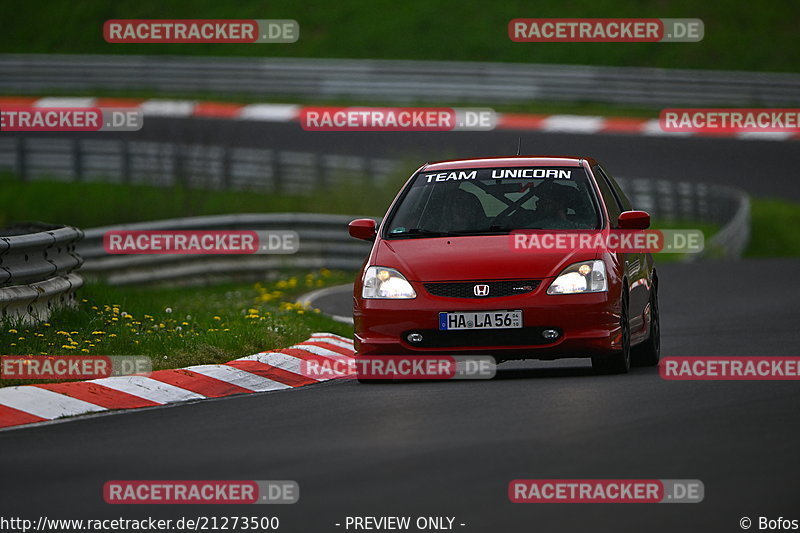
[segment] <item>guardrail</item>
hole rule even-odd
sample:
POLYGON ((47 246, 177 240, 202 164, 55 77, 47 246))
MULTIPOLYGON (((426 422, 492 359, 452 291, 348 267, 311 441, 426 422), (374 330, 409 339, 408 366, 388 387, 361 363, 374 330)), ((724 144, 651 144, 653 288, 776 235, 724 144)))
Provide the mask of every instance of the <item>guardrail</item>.
POLYGON ((19 319, 26 321, 46 320, 54 308, 75 305, 75 291, 83 285, 83 279, 73 271, 81 266, 83 260, 76 252, 76 244, 83 236, 83 232, 77 228, 53 226, 48 230, 0 237, 0 314, 2 318, 19 319))
POLYGON ((90 276, 104 277, 109 284, 122 285, 158 282, 169 282, 177 284, 198 284, 230 279, 248 280, 276 276, 281 269, 315 269, 326 268, 348 270, 358 269, 369 251, 370 244, 350 238, 346 225, 355 217, 298 213, 279 214, 253 214, 212 216, 165 220, 90 229, 85 231, 85 238, 77 251, 86 261, 80 273, 90 276), (102 245, 103 234, 110 230, 200 230, 292 230, 298 232, 300 244, 298 252, 291 255, 183 255, 108 255, 102 245))
POLYGON ((379 184, 398 170, 400 162, 389 159, 240 147, 163 142, 13 136, 0 138, 0 169, 9 171, 26 181, 41 178, 55 178, 73 181, 101 181, 162 186, 181 184, 191 187, 218 189, 252 189, 285 194, 305 194, 320 187, 336 184, 339 180, 360 177, 379 184))
POLYGON ((719 227, 719 231, 706 241, 704 251, 700 254, 688 254, 685 259, 689 261, 702 257, 716 257, 728 259, 735 259, 741 256, 749 241, 750 233, 750 197, 742 190, 731 187, 691 182, 680 182, 635 178, 616 178, 620 185, 629 197, 635 207, 649 212, 653 218, 663 222, 684 221, 709 223, 719 227))
MULTIPOLYGON (((286 213, 282 214, 259 214, 227 215, 166 220, 89 229, 78 250, 86 262, 81 270, 83 274, 105 277, 108 283, 118 285, 163 282, 183 284, 205 283, 222 279, 262 279, 288 268, 305 269, 328 268, 354 270, 360 267, 370 248, 370 244, 350 238, 346 225, 357 216, 286 213), (240 255, 236 256, 182 255, 108 255, 102 245, 103 233, 112 230, 214 230, 295 230, 300 236, 299 252, 292 255, 240 255)), ((637 208, 648 210, 656 218, 666 221, 683 219, 720 225, 721 230, 706 242, 705 256, 735 258, 741 255, 749 236, 749 201, 747 195, 736 189, 694 183, 639 179, 619 179, 620 183, 637 208)), ((694 260, 695 256, 687 256, 687 260, 694 260)))
POLYGON ((541 101, 603 102, 662 107, 691 106, 795 106, 800 104, 800 76, 795 74, 673 69, 536 64, 429 61, 163 56, 83 55, 30 55, 0 55, 0 91, 19 94, 50 91, 154 91, 162 93, 203 93, 285 97, 323 100, 340 99, 402 103, 423 102, 480 103, 486 105, 541 101))

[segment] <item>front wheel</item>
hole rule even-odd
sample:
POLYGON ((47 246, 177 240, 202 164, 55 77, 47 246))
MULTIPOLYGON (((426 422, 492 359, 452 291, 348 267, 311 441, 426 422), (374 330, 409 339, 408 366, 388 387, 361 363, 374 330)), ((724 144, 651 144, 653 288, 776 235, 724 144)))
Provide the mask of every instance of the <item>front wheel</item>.
POLYGON ((607 355, 592 356, 592 366, 594 371, 599 374, 623 374, 628 373, 631 365, 631 340, 628 310, 628 304, 627 289, 624 289, 621 305, 620 319, 621 341, 622 346, 619 352, 607 355))

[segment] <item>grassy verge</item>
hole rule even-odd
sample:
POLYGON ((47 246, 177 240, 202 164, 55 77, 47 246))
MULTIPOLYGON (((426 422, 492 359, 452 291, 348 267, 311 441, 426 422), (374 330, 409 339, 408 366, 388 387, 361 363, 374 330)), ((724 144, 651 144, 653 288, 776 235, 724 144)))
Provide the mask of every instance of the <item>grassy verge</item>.
POLYGON ((277 0, 267 3, 256 0, 242 0, 238 2, 123 0, 111 3, 100 0, 40 2, 6 1, 4 8, 15 16, 0 17, 0 52, 15 53, 165 54, 188 55, 422 59, 698 68, 796 72, 800 59, 795 22, 800 19, 800 4, 790 0, 775 0, 757 8, 747 1, 718 2, 619 0, 614 2, 590 0, 523 2, 518 0, 488 4, 479 0, 408 1, 400 3, 380 0, 367 3, 356 0, 325 2, 318 0, 277 0), (702 18, 705 24, 705 37, 700 43, 515 43, 508 38, 507 27, 512 18, 545 18, 606 17, 627 17, 702 18), (149 19, 173 19, 177 18, 294 19, 300 23, 300 40, 291 44, 108 44, 102 37, 102 24, 109 19, 149 19), (42 20, 58 22, 42 32, 42 20))
POLYGON ((372 187, 370 194, 354 194, 353 191, 364 190, 366 185, 346 184, 309 195, 286 196, 254 191, 215 191, 177 187, 168 188, 142 185, 125 185, 96 182, 70 183, 51 181, 22 182, 9 175, 0 176, 0 227, 19 221, 38 220, 71 225, 86 228, 112 224, 202 215, 277 212, 314 212, 382 216, 402 183, 407 179, 408 173, 394 177, 382 187, 372 187), (90 206, 87 210, 75 206, 90 206))
POLYGON ((798 230, 800 226, 800 203, 792 202, 781 199, 753 199, 751 203, 751 236, 749 245, 745 252, 745 257, 800 257, 800 234, 798 230))
MULTIPOLYGON (((677 220, 662 220, 654 219, 651 224, 651 229, 664 230, 700 230, 703 234, 704 238, 704 242, 708 242, 711 237, 720 229, 717 225, 709 223, 677 220)), ((654 254, 654 258, 657 263, 675 262, 689 259, 692 254, 678 253, 665 253, 654 254)))
MULTIPOLYGON (((0 325, 0 343, 6 355, 141 355, 151 357, 154 370, 185 367, 190 365, 222 363, 265 350, 284 347, 306 339, 312 332, 327 331, 351 337, 353 327, 331 320, 317 311, 292 303, 301 293, 318 288, 352 281, 352 274, 322 270, 287 277, 271 283, 229 284, 194 289, 159 287, 111 287, 100 284, 89 284, 81 290, 78 309, 60 309, 45 323, 31 326, 7 321, 0 325)), ((0 380, 0 386, 31 384, 35 381, 0 380)))

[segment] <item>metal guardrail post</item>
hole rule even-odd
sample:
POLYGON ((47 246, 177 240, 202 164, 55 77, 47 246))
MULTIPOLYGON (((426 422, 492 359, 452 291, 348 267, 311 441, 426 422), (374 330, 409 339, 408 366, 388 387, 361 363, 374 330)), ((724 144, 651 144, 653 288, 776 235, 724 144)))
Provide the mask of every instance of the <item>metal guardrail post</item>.
POLYGON ((281 194, 283 187, 282 167, 280 155, 280 152, 273 150, 269 153, 271 157, 270 161, 271 165, 272 185, 275 194, 281 194))
POLYGON ((21 180, 25 182, 29 181, 30 178, 28 173, 27 156, 26 150, 27 148, 27 141, 25 137, 18 137, 16 145, 16 161, 15 163, 16 171, 21 180))
POLYGON ((131 182, 132 175, 130 147, 129 141, 122 140, 119 141, 120 165, 121 181, 126 184, 131 182))
POLYGON ((76 181, 81 182, 84 178, 84 172, 83 153, 81 147, 81 139, 75 139, 72 144, 72 152, 73 174, 76 181))

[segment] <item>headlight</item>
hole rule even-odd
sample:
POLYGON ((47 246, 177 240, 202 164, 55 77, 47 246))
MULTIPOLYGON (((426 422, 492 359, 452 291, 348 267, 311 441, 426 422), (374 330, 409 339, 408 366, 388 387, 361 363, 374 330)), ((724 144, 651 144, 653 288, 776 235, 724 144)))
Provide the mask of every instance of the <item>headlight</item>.
POLYGON ((605 266, 603 260, 595 260, 572 264, 561 272, 561 273, 551 284, 547 291, 548 295, 561 294, 568 294, 602 292, 607 291, 607 279, 605 266))
POLYGON ((411 299, 416 297, 414 289, 402 274, 394 269, 377 266, 371 266, 366 271, 364 275, 362 294, 362 298, 373 299, 411 299))

